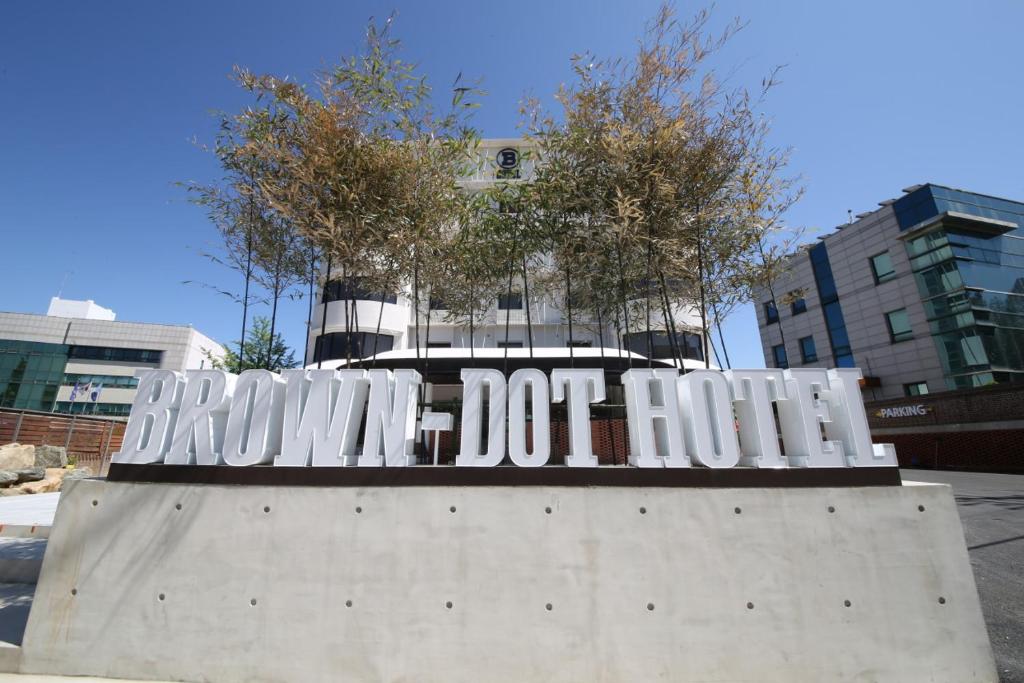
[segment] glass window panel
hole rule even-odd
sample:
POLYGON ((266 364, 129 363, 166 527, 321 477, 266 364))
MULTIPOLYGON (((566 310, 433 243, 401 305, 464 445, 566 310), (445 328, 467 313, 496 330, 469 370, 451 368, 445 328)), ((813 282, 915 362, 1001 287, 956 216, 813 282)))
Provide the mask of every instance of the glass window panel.
POLYGON ((891 341, 894 342, 904 341, 912 338, 913 335, 909 320, 909 316, 904 308, 886 313, 886 319, 890 334, 891 341))

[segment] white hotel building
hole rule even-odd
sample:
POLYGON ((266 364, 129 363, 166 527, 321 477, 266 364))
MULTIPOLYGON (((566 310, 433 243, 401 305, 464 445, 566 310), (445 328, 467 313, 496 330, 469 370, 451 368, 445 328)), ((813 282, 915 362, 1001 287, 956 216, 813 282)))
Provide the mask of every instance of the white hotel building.
MULTIPOLYGON (((384 353, 384 358, 415 357, 416 339, 416 315, 410 290, 387 294, 359 291, 357 286, 354 317, 358 322, 351 341, 353 359, 384 353), (380 334, 376 334, 378 317, 380 321, 380 334)), ((478 358, 505 356, 504 346, 510 347, 509 357, 528 356, 530 344, 522 279, 514 278, 512 295, 500 297, 473 330, 473 355, 478 358)), ((321 286, 307 336, 307 357, 310 366, 346 358, 348 338, 346 334, 346 303, 349 293, 343 282, 333 278, 326 288, 321 286)), ((533 168, 533 159, 520 159, 520 152, 527 146, 520 138, 484 140, 480 148, 482 161, 473 175, 459 182, 468 191, 481 190, 497 182, 528 182, 533 168)), ((468 358, 471 334, 468 322, 448 321, 447 311, 440 309, 429 310, 428 297, 421 294, 419 324, 421 356, 427 348, 431 358, 468 358), (426 328, 428 314, 430 318, 429 339, 426 328)), ((531 286, 528 304, 534 354, 539 357, 567 356, 570 342, 569 328, 561 301, 535 296, 531 286)), ((602 330, 594 320, 581 319, 575 311, 572 338, 573 353, 581 357, 598 356, 603 344, 605 355, 620 354, 614 326, 606 320, 602 330)), ((674 311, 677 335, 688 365, 704 367, 699 314, 691 307, 677 306, 674 311)), ((653 314, 651 324, 654 334, 654 358, 671 365, 670 341, 660 314, 653 314)), ((623 354, 646 359, 648 343, 645 321, 641 327, 632 323, 623 354)))

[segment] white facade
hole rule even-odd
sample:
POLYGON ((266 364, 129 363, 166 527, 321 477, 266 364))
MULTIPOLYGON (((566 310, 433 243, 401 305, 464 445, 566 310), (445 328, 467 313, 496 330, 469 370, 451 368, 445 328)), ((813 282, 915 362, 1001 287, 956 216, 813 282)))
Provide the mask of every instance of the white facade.
POLYGON ((91 299, 86 301, 63 299, 52 296, 46 315, 55 317, 76 318, 111 321, 115 320, 116 315, 113 310, 105 308, 96 304, 91 299))
MULTIPOLYGON (((354 317, 351 302, 328 301, 325 324, 322 280, 307 335, 306 359, 309 364, 315 365, 317 358, 317 339, 322 335, 345 334, 347 317, 353 332, 367 335, 362 340, 362 357, 373 355, 375 340, 377 352, 432 347, 468 348, 471 344, 478 349, 499 348, 507 345, 518 348, 540 348, 566 348, 570 342, 568 319, 559 301, 534 296, 532 290, 528 301, 521 277, 513 277, 513 291, 524 294, 502 309, 497 300, 471 331, 468 321, 450 320, 447 310, 428 311, 428 293, 421 292, 418 313, 414 307, 411 287, 393 297, 393 303, 357 298, 354 317), (379 317, 381 338, 374 338, 379 317), (429 314, 429 337, 426 331, 429 314)), ((506 182, 529 181, 535 163, 528 155, 514 168, 502 169, 503 161, 509 161, 509 149, 517 155, 529 145, 519 138, 485 139, 480 146, 481 163, 471 176, 461 181, 460 185, 468 191, 482 190, 498 181, 506 182)), ((613 323, 605 320, 602 328, 594 319, 580 319, 579 313, 574 311, 571 342, 575 346, 617 348, 619 344, 613 323)), ((699 312, 690 306, 674 306, 673 315, 678 335, 693 335, 690 341, 699 346, 700 326, 699 312)), ((651 327, 664 335, 665 325, 658 307, 652 314, 651 327)), ((631 320, 630 331, 636 334, 646 329, 646 321, 631 320)), ((671 362, 670 352, 652 354, 660 360, 671 362)), ((332 281, 339 275, 331 273, 332 281)))

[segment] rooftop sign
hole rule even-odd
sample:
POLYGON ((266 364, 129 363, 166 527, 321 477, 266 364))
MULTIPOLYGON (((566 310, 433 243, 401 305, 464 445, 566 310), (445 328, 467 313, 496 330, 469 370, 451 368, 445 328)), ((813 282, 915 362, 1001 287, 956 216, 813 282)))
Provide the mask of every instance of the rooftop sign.
MULTIPOLYGON (((167 370, 141 371, 138 391, 125 432, 122 450, 113 456, 113 463, 146 464, 318 467, 399 467, 413 465, 417 429, 449 429, 452 422, 427 411, 421 424, 417 419, 421 375, 416 370, 294 369, 279 375, 266 370, 247 370, 237 376, 220 370, 193 370, 183 374, 167 370)), ((872 444, 858 382, 862 374, 856 369, 812 369, 696 370, 680 375, 676 369, 631 369, 621 374, 630 442, 630 465, 641 468, 732 467, 787 468, 896 467, 895 452, 891 445, 872 444), (782 445, 776 430, 776 411, 782 445)), ((508 458, 519 467, 539 467, 550 462, 550 403, 566 403, 569 421, 569 448, 564 465, 591 469, 599 465, 591 443, 590 406, 607 398, 603 369, 554 369, 549 375, 533 367, 515 371, 508 379, 497 369, 466 368, 462 369, 463 405, 457 467, 494 467, 508 458), (532 412, 532 439, 527 438, 527 398, 532 412)))

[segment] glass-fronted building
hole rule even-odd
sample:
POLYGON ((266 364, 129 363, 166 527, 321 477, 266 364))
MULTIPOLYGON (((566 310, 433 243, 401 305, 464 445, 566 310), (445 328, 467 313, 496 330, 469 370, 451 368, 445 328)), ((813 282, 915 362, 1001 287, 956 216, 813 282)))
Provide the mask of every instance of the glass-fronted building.
POLYGON ((758 316, 766 364, 771 367, 861 367, 870 398, 910 397, 936 391, 1024 382, 1024 203, 932 184, 909 187, 900 198, 881 202, 879 209, 865 213, 791 256, 789 272, 774 283, 774 301, 766 288, 759 292, 758 316), (800 307, 784 303, 800 299, 800 307))
POLYGON ((181 326, 115 321, 113 312, 89 302, 69 301, 55 298, 47 315, 0 312, 0 408, 8 409, 113 416, 128 416, 138 385, 137 371, 150 368, 165 368, 179 371, 209 367, 209 356, 222 357, 225 351, 219 344, 188 326, 181 326))

